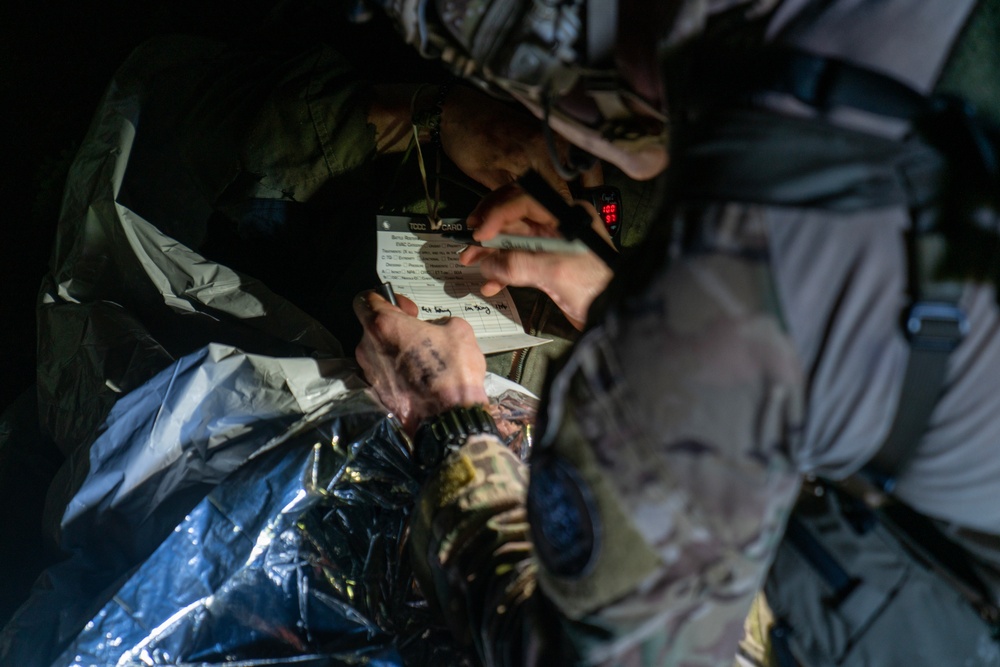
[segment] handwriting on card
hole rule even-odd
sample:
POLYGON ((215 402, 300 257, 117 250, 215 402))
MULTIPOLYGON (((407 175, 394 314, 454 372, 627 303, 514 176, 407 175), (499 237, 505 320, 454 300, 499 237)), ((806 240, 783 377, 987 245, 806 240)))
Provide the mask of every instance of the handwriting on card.
MULTIPOLYGON (((426 226, 426 219, 403 216, 377 216, 377 273, 382 282, 391 282, 396 292, 412 299, 418 305, 418 317, 428 320, 457 316, 469 321, 484 352, 496 352, 540 344, 548 340, 526 335, 512 298, 506 289, 491 297, 484 297, 478 292, 483 280, 477 267, 465 267, 458 262, 458 254, 463 246, 444 238, 438 233, 423 233, 421 225, 426 226)), ((461 221, 446 221, 452 230, 461 221)))

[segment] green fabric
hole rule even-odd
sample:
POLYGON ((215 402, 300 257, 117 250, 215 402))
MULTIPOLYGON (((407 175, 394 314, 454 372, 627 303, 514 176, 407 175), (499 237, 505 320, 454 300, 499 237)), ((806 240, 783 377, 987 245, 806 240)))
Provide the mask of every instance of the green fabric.
POLYGON ((803 495, 795 515, 799 527, 855 581, 848 593, 831 604, 831 588, 822 571, 786 539, 778 549, 773 570, 781 575, 769 577, 765 590, 768 603, 776 616, 790 624, 789 642, 796 656, 811 667, 842 665, 999 665, 1000 654, 987 626, 953 586, 909 552, 883 517, 862 531, 856 530, 857 500, 826 488, 822 494, 803 495), (906 636, 906 642, 886 640, 906 636))
POLYGON ((975 10, 961 36, 944 70, 937 87, 938 91, 960 95, 975 105, 978 113, 992 124, 1000 126, 1000 0, 985 0, 975 10))
POLYGON ((338 54, 327 48, 311 51, 282 65, 266 101, 260 108, 243 156, 243 168, 250 173, 259 174, 256 196, 306 201, 331 179, 354 171, 370 162, 375 156, 375 130, 367 121, 367 112, 370 105, 370 89, 359 81, 351 66, 338 54))

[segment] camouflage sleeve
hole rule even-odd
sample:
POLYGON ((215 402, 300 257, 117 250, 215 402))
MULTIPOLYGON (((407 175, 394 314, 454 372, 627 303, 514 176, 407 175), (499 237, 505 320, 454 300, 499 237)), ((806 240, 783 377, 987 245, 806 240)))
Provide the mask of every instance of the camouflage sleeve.
MULTIPOLYGON (((698 242, 673 261, 645 276, 619 278, 617 289, 625 295, 599 324, 588 331, 552 380, 540 418, 527 498, 524 494, 523 471, 508 465, 501 449, 480 443, 452 460, 424 497, 420 513, 431 537, 425 544, 429 577, 449 619, 478 645, 486 664, 531 664, 541 650, 564 653, 559 663, 602 664, 655 665, 732 665, 751 602, 769 565, 799 484, 789 460, 801 422, 802 372, 774 301, 764 224, 747 210, 735 209, 728 215, 705 220, 698 242)), ((649 258, 638 258, 635 267, 650 266, 649 258)))
POLYGON ((422 489, 411 530, 410 542, 417 576, 426 597, 441 610, 454 635, 465 643, 473 643, 486 665, 523 665, 524 619, 531 614, 527 604, 534 594, 535 567, 531 559, 524 503, 527 486, 526 466, 495 437, 476 436, 448 458, 422 489))

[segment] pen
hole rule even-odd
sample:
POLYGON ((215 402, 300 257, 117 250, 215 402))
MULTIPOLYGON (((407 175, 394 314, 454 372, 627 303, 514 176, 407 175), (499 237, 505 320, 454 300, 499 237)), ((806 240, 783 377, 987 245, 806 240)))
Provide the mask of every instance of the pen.
POLYGON ((390 282, 380 282, 378 290, 381 296, 394 306, 399 307, 395 296, 394 291, 390 282))
POLYGON ((562 253, 574 253, 585 252, 589 247, 579 240, 571 241, 561 237, 556 238, 500 234, 491 239, 480 242, 472 239, 472 232, 448 232, 442 234, 442 238, 456 244, 504 250, 525 250, 535 252, 562 253))
POLYGON ((441 234, 442 238, 457 243, 467 245, 482 246, 481 242, 474 240, 472 231, 466 230, 467 231, 453 232, 445 232, 441 234))
POLYGON ((614 269, 619 255, 590 226, 590 215, 580 205, 569 205, 535 170, 530 170, 518 180, 519 185, 557 218, 559 231, 568 240, 579 239, 610 267, 614 269))

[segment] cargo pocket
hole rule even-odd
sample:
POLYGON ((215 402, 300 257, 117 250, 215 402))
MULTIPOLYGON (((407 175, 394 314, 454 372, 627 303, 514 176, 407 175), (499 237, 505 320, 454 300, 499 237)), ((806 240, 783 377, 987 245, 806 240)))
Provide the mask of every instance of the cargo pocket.
POLYGON ((767 601, 786 634, 795 655, 811 667, 841 664, 902 587, 910 574, 911 563, 907 562, 892 536, 877 521, 873 512, 862 506, 844 507, 845 500, 825 487, 817 486, 814 496, 801 499, 789 521, 784 540, 778 550, 765 586, 767 601))

